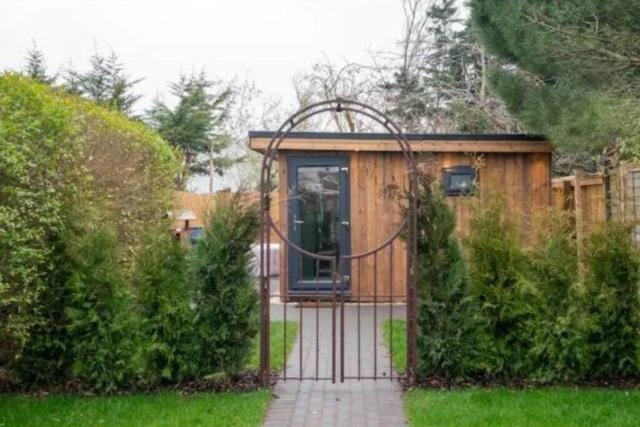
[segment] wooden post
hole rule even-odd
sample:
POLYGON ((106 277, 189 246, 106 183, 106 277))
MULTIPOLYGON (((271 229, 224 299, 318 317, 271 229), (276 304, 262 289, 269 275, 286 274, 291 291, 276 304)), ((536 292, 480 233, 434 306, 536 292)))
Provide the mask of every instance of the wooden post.
POLYGON ((575 220, 576 240, 578 260, 580 267, 582 260, 582 251, 583 239, 584 225, 582 195, 582 172, 577 170, 574 173, 573 185, 574 183, 574 204, 575 220))

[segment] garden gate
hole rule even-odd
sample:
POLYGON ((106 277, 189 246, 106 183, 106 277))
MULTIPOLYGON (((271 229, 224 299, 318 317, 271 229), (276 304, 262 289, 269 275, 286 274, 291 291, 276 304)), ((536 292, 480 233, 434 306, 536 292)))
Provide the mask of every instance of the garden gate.
MULTIPOLYGON (((379 330, 381 315, 393 321, 395 300, 406 298, 406 367, 403 377, 411 384, 415 379, 416 365, 417 292, 416 287, 417 167, 411 147, 397 125, 383 113, 361 102, 336 99, 314 104, 300 110, 288 118, 274 134, 264 152, 261 170, 260 218, 261 222, 260 245, 260 376, 266 385, 274 378, 288 380, 326 380, 342 382, 346 379, 399 379, 392 366, 379 366, 379 330), (376 247, 354 254, 350 252, 349 183, 348 163, 339 157, 325 158, 318 156, 296 160, 296 172, 283 185, 288 185, 293 194, 288 230, 283 230, 274 222, 271 212, 272 165, 282 142, 300 123, 322 113, 350 113, 364 116, 382 126, 392 135, 399 146, 406 164, 408 181, 406 214, 396 231, 376 247), (286 359, 287 309, 291 303, 296 304, 292 318, 300 323, 296 372, 288 372, 285 359, 283 372, 273 373, 270 366, 270 324, 272 307, 278 307, 280 317, 284 322, 284 354, 286 359), (389 283, 393 282, 394 274, 402 273, 393 271, 394 243, 402 234, 407 248, 406 267, 406 295, 393 295, 393 285, 386 290, 378 289, 378 262, 384 257, 389 257, 389 283), (288 265, 284 295, 278 295, 283 302, 273 305, 270 281, 270 239, 273 232, 281 239, 280 254, 288 265), (350 292, 350 273, 355 270, 360 276, 365 268, 372 268, 374 294, 365 298, 350 292), (317 250, 319 238, 327 241, 326 235, 336 236, 318 250, 312 251, 305 242, 312 239, 317 250), (313 227, 305 229, 304 218, 315 217, 313 227), (329 348, 324 348, 320 341, 329 341, 329 348), (296 290, 288 296, 288 289, 296 290)), ((394 348, 391 344, 388 363, 392 364, 394 348)), ((389 339, 393 343, 393 328, 389 328, 389 339)))

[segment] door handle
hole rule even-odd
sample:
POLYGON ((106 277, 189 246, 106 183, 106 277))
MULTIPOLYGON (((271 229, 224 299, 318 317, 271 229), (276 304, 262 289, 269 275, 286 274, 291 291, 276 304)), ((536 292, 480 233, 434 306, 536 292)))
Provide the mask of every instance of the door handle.
POLYGON ((343 221, 342 220, 341 225, 345 227, 349 227, 350 226, 350 222, 348 221, 343 221))
POLYGON ((298 227, 298 225, 300 225, 304 224, 304 221, 302 220, 294 219, 294 231, 296 231, 298 227))

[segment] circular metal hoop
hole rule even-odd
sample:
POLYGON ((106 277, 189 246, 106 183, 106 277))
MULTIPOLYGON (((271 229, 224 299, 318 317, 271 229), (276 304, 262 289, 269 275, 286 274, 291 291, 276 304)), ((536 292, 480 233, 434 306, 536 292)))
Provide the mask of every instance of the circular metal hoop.
MULTIPOLYGON (((417 187, 417 165, 411 147, 398 126, 386 115, 380 111, 366 104, 360 102, 341 99, 334 99, 313 104, 298 111, 285 120, 274 134, 265 150, 261 168, 261 203, 263 210, 266 210, 262 226, 271 227, 286 244, 304 255, 314 259, 323 260, 331 260, 332 258, 307 251, 291 241, 273 220, 268 202, 266 203, 271 185, 271 167, 283 140, 301 123, 317 115, 329 112, 350 112, 367 117, 385 128, 394 138, 400 148, 407 167, 409 180, 409 194, 410 202, 415 199, 415 191, 417 187)), ((340 255, 340 259, 356 259, 365 257, 384 248, 390 244, 398 237, 409 221, 407 214, 395 232, 376 247, 357 254, 345 255, 340 255)))

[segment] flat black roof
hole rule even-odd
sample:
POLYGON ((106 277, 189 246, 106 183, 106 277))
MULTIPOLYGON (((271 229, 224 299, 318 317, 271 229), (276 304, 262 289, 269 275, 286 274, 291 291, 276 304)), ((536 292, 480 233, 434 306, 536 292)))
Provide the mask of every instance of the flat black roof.
MULTIPOLYGON (((541 135, 521 133, 453 133, 449 134, 439 133, 404 133, 406 140, 447 140, 470 141, 547 141, 547 138, 541 135)), ((311 139, 341 139, 364 140, 376 139, 379 140, 391 140, 395 137, 389 133, 359 133, 337 132, 292 132, 288 134, 288 138, 311 139)), ((249 131, 249 138, 271 138, 275 135, 276 131, 249 131)))

